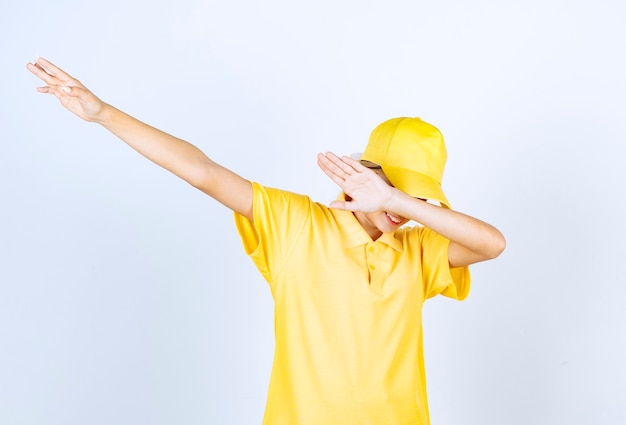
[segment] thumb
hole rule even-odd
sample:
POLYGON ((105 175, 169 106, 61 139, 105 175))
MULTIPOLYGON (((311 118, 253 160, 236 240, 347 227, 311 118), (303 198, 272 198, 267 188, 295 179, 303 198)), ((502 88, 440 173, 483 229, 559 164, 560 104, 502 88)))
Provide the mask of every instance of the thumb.
POLYGON ((73 97, 83 98, 84 96, 88 91, 80 87, 76 86, 62 85, 61 90, 63 93, 73 97))
POLYGON ((330 203, 330 208, 349 211, 355 211, 355 206, 353 202, 335 200, 330 203))
POLYGON ((63 85, 54 88, 54 93, 67 108, 69 101, 70 103, 70 98, 76 98, 80 103, 84 103, 84 93, 81 93, 80 88, 75 86, 63 85))

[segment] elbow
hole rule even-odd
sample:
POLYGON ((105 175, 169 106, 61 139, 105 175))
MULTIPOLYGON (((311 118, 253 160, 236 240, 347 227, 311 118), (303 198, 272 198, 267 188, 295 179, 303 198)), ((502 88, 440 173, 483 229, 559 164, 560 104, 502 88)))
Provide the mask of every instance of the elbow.
POLYGON ((487 259, 495 259, 505 250, 506 246, 506 240, 500 231, 496 231, 492 238, 492 240, 486 252, 487 259))
POLYGON ((206 164, 198 164, 194 167, 189 167, 186 171, 186 175, 182 178, 192 186, 206 193, 210 193, 210 188, 214 187, 216 178, 216 174, 214 168, 211 163, 206 164))
POLYGON ((204 170, 196 170, 195 172, 191 172, 183 178, 192 186, 200 190, 204 191, 206 188, 211 186, 211 173, 204 170))

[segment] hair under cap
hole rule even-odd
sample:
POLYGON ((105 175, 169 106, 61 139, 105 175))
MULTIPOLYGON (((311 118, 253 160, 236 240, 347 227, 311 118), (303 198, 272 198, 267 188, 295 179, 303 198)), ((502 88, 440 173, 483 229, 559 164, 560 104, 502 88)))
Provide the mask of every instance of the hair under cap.
POLYGON ((375 163, 381 166, 383 171, 393 186, 414 197, 438 201, 442 207, 450 208, 450 205, 442 189, 441 184, 447 156, 447 152, 442 134, 436 127, 418 118, 403 117, 391 119, 382 123, 373 130, 361 159, 375 163))

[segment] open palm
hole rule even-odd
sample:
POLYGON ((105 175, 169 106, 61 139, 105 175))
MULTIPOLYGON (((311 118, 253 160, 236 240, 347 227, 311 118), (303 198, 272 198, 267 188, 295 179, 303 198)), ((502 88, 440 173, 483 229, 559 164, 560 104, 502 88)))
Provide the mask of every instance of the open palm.
POLYGON ((375 172, 364 166, 359 162, 349 157, 344 157, 340 158, 330 152, 318 155, 318 164, 325 174, 333 180, 351 199, 347 201, 333 201, 330 206, 335 208, 353 211, 371 212, 383 210, 385 203, 389 201, 392 196, 393 188, 380 176, 375 172))
POLYGON ((87 89, 82 83, 65 72, 50 62, 43 58, 38 58, 34 64, 28 63, 26 68, 48 85, 36 89, 41 93, 45 93, 55 95, 64 107, 79 117, 87 121, 97 121, 98 117, 104 106, 103 102, 87 89))

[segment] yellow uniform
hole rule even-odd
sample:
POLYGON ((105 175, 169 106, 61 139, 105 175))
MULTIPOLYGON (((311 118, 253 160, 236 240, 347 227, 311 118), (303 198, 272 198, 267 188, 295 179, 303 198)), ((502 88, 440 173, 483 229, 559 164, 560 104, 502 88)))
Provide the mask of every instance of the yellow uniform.
POLYGON ((468 267, 449 269, 447 253, 448 240, 424 227, 404 228, 373 241, 351 212, 330 209, 304 196, 264 187, 254 183, 253 224, 246 218, 236 214, 235 221, 246 251, 270 286, 275 304, 275 353, 263 425, 414 425, 429 424, 422 347, 421 317, 423 300, 441 293, 460 300, 468 295, 470 278, 468 267))

